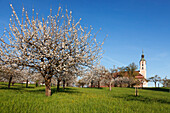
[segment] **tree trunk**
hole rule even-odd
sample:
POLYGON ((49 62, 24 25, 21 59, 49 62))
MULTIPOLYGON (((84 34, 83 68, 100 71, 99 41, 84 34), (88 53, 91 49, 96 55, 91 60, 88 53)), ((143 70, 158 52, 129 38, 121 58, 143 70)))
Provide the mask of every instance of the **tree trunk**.
POLYGON ((28 80, 27 78, 26 84, 26 88, 28 88, 28 80))
POLYGON ((14 82, 12 82, 12 86, 14 86, 14 82))
POLYGON ((100 88, 100 81, 98 81, 98 88, 100 88))
POLYGON ((82 85, 82 89, 84 86, 85 85, 82 85))
POLYGON ((63 80, 63 89, 65 89, 65 80, 63 80))
POLYGON ((36 82, 36 87, 38 87, 38 82, 36 82))
POLYGON ((10 88, 11 80, 12 82, 12 76, 10 76, 9 83, 8 84, 8 88, 10 88))
POLYGON ((156 86, 156 81, 155 83, 155 88, 156 86))
POLYGON ((131 85, 132 84, 128 83, 128 87, 131 87, 131 85))
POLYGON ((58 80, 57 85, 57 91, 59 91, 60 81, 62 80, 58 80))
POLYGON ((47 96, 51 96, 51 79, 46 79, 45 82, 45 95, 47 96))
POLYGON ((120 83, 120 87, 122 87, 122 80, 120 83))
POLYGON ((91 82, 91 87, 93 87, 93 82, 91 82))
POLYGON ((109 84, 109 89, 111 92, 111 81, 109 84))
POLYGON ((139 88, 135 87, 135 96, 138 96, 138 89, 139 88))

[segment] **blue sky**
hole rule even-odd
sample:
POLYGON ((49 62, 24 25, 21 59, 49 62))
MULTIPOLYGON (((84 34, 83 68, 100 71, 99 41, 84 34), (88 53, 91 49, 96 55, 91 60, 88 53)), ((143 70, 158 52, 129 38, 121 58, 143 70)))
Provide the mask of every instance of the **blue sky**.
MULTIPOLYGON (((46 17, 49 13, 52 7, 54 15, 60 5, 63 9, 67 8, 73 12, 73 17, 77 20, 82 17, 81 25, 88 27, 92 25, 94 29, 94 33, 101 28, 103 29, 98 33, 97 40, 102 41, 108 33, 108 37, 105 41, 103 48, 106 51, 100 63, 110 69, 113 65, 120 66, 125 66, 133 62, 139 66, 139 62, 142 53, 142 49, 144 50, 145 58, 147 62, 147 78, 155 75, 156 74, 162 77, 168 76, 170 78, 170 19, 170 0, 107 0, 0 0, 0 34, 2 35, 4 28, 4 26, 7 27, 9 23, 9 19, 12 12, 9 4, 12 3, 15 9, 19 16, 21 16, 21 12, 23 5, 28 12, 28 13, 32 14, 31 9, 34 8, 36 13, 37 11, 40 16, 46 17)), ((154 84, 150 83, 149 85, 151 86, 154 84)))

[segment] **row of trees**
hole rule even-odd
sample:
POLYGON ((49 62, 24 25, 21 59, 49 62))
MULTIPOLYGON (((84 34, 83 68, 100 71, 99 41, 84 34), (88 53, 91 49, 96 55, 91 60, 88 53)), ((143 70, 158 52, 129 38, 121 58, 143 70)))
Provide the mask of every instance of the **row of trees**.
MULTIPOLYGON (((40 85, 45 83, 45 81, 41 75, 41 73, 32 72, 32 71, 24 69, 22 70, 14 69, 10 67, 6 67, 5 65, 1 66, 0 67, 0 81, 7 82, 8 82, 8 88, 10 88, 11 82, 13 86, 15 82, 16 83, 26 83, 26 88, 28 87, 28 83, 35 83, 36 87, 40 85)), ((76 82, 76 77, 73 78, 71 75, 72 78, 66 78, 62 80, 63 87, 63 89, 65 85, 69 86, 76 82)), ((56 78, 57 77, 53 77, 51 80, 51 84, 56 85, 58 89, 59 92, 59 86, 61 85, 60 83, 61 81, 58 82, 56 78)))
POLYGON ((110 69, 107 69, 103 66, 97 66, 95 67, 91 70, 85 73, 85 77, 84 75, 78 82, 78 85, 84 87, 82 86, 87 85, 89 87, 96 87, 100 88, 101 84, 103 86, 108 86, 111 91, 111 86, 118 87, 133 87, 135 85, 140 84, 145 81, 140 81, 137 79, 135 79, 135 76, 139 75, 139 72, 136 71, 138 66, 133 63, 132 63, 125 67, 121 67, 115 68, 115 65, 114 67, 110 69))
MULTIPOLYGON (((9 28, 5 28, 4 34, 0 39, 0 63, 1 67, 4 67, 10 70, 14 70, 19 72, 23 70, 29 70, 35 73, 37 73, 41 75, 45 82, 45 86, 46 88, 45 92, 46 96, 51 96, 51 82, 53 78, 57 80, 58 84, 62 81, 70 80, 70 78, 74 78, 81 75, 84 69, 90 68, 94 65, 99 62, 103 53, 102 46, 104 43, 96 42, 96 34, 92 35, 92 26, 89 30, 85 27, 83 28, 80 23, 81 18, 78 22, 75 22, 72 16, 72 12, 70 12, 66 8, 65 15, 62 10, 60 6, 56 15, 52 16, 52 9, 50 9, 50 15, 45 18, 38 18, 38 13, 34 14, 34 8, 32 11, 32 17, 28 16, 27 12, 23 7, 21 20, 13 8, 12 4, 10 4, 13 13, 10 19, 9 28)), ((19 74, 9 74, 5 74, 16 78, 20 78, 19 74)), ((36 75, 33 74, 34 78, 36 75)))
POLYGON ((121 67, 115 68, 115 66, 109 70, 107 69, 103 66, 94 67, 93 70, 89 71, 90 72, 85 73, 85 76, 81 78, 78 82, 78 86, 82 86, 87 85, 87 87, 96 87, 100 88, 101 85, 104 86, 110 87, 110 91, 112 86, 117 87, 132 87, 136 85, 142 85, 143 82, 154 82, 155 86, 155 88, 157 83, 160 83, 164 86, 162 87, 168 87, 170 84, 170 79, 169 79, 166 77, 162 79, 157 75, 153 76, 155 77, 150 77, 149 79, 141 78, 143 79, 136 78, 134 77, 139 76, 139 71, 136 71, 138 66, 133 63, 132 63, 125 67, 121 67))
POLYGON ((156 88, 156 84, 158 83, 158 87, 159 87, 159 83, 160 83, 164 86, 162 87, 169 87, 170 85, 170 79, 167 78, 167 75, 165 78, 161 79, 162 78, 157 75, 154 76, 149 78, 148 81, 153 82, 154 82, 156 88))

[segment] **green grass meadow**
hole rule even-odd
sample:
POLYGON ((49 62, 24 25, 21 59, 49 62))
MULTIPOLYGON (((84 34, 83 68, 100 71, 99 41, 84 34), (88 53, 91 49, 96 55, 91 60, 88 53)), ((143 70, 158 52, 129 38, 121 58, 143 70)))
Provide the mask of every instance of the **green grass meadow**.
POLYGON ((33 87, 36 85, 29 85, 29 88, 25 88, 25 83, 23 86, 20 84, 14 84, 9 90, 6 85, 8 84, 0 82, 0 113, 170 113, 170 93, 168 88, 157 88, 139 89, 139 96, 137 97, 134 96, 135 90, 134 88, 124 88, 114 87, 110 92, 108 88, 79 88, 69 87, 63 90, 61 87, 60 92, 56 92, 56 87, 52 87, 52 97, 45 97, 45 87, 33 87))

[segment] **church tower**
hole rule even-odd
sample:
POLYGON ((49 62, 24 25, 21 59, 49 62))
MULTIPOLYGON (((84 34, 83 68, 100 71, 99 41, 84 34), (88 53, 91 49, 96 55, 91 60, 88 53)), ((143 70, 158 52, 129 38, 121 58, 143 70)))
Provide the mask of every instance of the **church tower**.
MULTIPOLYGON (((146 80, 146 60, 144 58, 144 52, 142 50, 142 53, 140 63, 140 74, 142 74, 146 80)), ((147 87, 148 86, 146 81, 145 83, 144 81, 143 86, 143 87, 147 87)))

